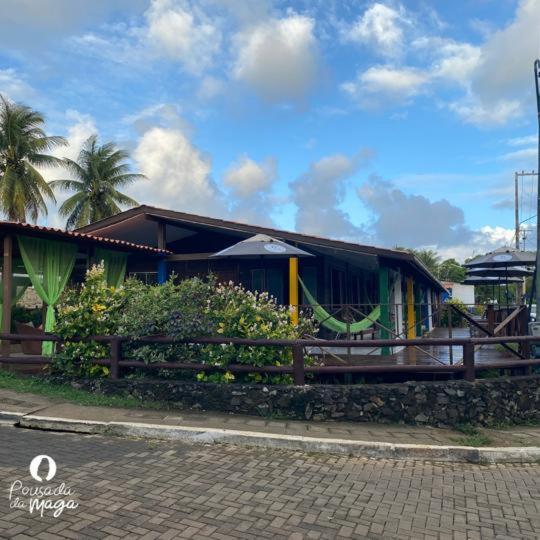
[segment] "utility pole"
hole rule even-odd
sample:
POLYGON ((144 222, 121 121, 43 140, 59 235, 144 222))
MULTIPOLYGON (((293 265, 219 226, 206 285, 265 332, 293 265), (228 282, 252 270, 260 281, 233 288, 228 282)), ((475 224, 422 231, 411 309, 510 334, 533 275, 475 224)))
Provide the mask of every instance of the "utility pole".
POLYGON ((519 197, 518 176, 518 172, 515 172, 515 246, 518 251, 520 247, 520 232, 519 211, 519 197))
POLYGON ((536 306, 537 314, 540 307, 540 258, 539 260, 540 254, 540 88, 539 84, 540 72, 540 61, 538 58, 534 63, 534 73, 536 94, 537 108, 538 132, 538 166, 537 171, 539 171, 537 185, 538 188, 537 193, 537 225, 536 229, 537 237, 537 244, 535 274, 535 280, 536 306))

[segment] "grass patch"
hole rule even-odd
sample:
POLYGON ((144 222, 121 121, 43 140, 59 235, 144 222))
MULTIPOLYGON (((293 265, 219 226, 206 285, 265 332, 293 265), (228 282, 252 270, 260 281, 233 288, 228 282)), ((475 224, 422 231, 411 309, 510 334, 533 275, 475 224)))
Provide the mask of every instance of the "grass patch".
POLYGON ((453 439, 456 443, 462 446, 469 446, 473 447, 486 446, 490 445, 492 443, 492 439, 486 435, 481 433, 476 427, 468 423, 466 424, 461 424, 456 426, 455 429, 460 432, 466 436, 453 439))
POLYGON ((478 434, 453 439, 458 445, 463 446, 479 447, 484 446, 488 446, 493 443, 491 438, 483 434, 478 433, 478 434))
POLYGON ((0 389, 8 389, 17 392, 24 392, 37 394, 70 402, 82 405, 113 407, 155 409, 165 409, 170 408, 166 403, 146 400, 143 402, 133 397, 125 395, 104 395, 74 388, 68 384, 55 383, 44 380, 36 376, 26 376, 18 375, 8 371, 0 369, 0 389))

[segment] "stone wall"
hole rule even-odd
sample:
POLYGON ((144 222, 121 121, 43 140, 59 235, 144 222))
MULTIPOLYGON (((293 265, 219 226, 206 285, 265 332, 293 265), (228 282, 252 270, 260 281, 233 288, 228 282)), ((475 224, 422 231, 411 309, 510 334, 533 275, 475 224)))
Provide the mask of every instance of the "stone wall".
POLYGON ((125 379, 116 381, 106 379, 69 381, 75 387, 105 394, 127 394, 142 400, 164 401, 180 409, 205 410, 273 417, 310 420, 341 420, 365 422, 423 424, 438 426, 449 426, 465 423, 488 425, 502 422, 517 423, 540 418, 540 376, 479 380, 471 384, 465 381, 435 382, 412 382, 396 384, 351 385, 275 386, 232 384, 217 384, 173 381, 125 379))

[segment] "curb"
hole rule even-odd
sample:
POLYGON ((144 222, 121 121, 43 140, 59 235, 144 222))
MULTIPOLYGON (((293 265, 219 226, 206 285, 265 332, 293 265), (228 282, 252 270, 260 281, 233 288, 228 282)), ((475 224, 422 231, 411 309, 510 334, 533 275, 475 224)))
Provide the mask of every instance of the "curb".
MULTIPOLYGON (((266 448, 315 453, 338 454, 351 456, 383 459, 461 462, 480 464, 509 463, 531 463, 540 461, 540 447, 489 447, 475 448, 471 447, 406 444, 308 437, 233 430, 167 426, 152 424, 124 422, 109 422, 78 420, 12 413, 13 424, 24 428, 126 437, 132 437, 171 441, 181 441, 202 444, 231 444, 240 446, 266 448)), ((12 414, 0 412, 0 419, 6 414, 12 414)))
POLYGON ((17 423, 25 414, 23 413, 7 411, 0 411, 0 423, 5 424, 11 424, 13 425, 17 423))

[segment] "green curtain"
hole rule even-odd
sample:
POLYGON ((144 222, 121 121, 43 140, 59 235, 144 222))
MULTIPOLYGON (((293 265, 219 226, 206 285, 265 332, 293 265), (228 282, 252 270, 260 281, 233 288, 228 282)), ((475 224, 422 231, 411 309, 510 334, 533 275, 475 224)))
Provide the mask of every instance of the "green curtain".
MULTIPOLYGON (((77 246, 71 243, 21 236, 17 236, 23 262, 32 284, 37 294, 47 306, 44 328, 44 332, 52 332, 55 324, 55 311, 54 307, 65 287, 74 267, 77 251, 77 246)), ((53 342, 43 342, 43 355, 49 355, 53 354, 53 342)))
POLYGON ((127 254, 104 249, 100 248, 96 248, 95 253, 95 258, 97 262, 103 261, 104 265, 105 276, 106 282, 108 286, 119 287, 123 282, 125 278, 127 263, 127 254))
MULTIPOLYGON (((30 279, 26 276, 13 276, 12 288, 11 293, 11 308, 20 300, 28 286, 30 285, 30 279)), ((0 281, 0 329, 2 328, 3 316, 3 284, 1 279, 0 281)), ((3 273, 2 276, 3 279, 3 273)))

